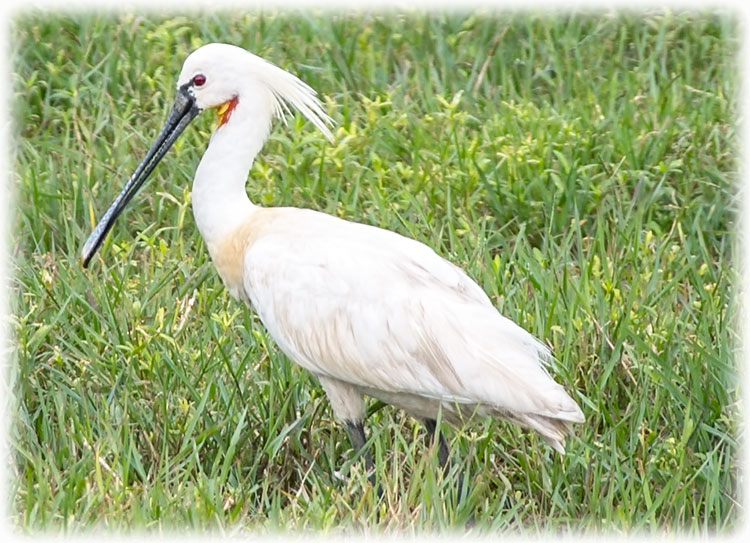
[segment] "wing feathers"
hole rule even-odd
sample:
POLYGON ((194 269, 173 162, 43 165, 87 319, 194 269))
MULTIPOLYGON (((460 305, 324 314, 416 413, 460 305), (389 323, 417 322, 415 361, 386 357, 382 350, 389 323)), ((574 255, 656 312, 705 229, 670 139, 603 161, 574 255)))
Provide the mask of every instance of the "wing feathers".
POLYGON ((316 374, 329 376, 360 387, 392 393, 418 395, 451 403, 480 404, 514 414, 518 422, 535 429, 554 442, 561 442, 567 423, 583 421, 582 412, 564 389, 549 376, 543 364, 550 354, 533 336, 497 312, 483 291, 457 267, 445 261, 426 246, 397 234, 309 211, 290 209, 287 221, 274 221, 276 228, 259 237, 245 255, 245 290, 270 333, 291 359, 316 374))

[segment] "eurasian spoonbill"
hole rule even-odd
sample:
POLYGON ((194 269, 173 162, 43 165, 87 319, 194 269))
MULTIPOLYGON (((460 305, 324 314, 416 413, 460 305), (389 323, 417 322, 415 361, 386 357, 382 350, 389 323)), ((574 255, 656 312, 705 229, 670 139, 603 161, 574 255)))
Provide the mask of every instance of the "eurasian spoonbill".
MULTIPOLYGON (((336 416, 345 423, 355 450, 365 446, 363 394, 377 398, 422 419, 433 436, 440 410, 443 420, 455 424, 472 415, 500 417, 537 431, 553 448, 564 455, 564 440, 571 424, 585 421, 579 406, 547 372, 548 349, 521 327, 499 314, 484 291, 467 274, 423 244, 390 231, 342 219, 308 209, 260 207, 249 200, 245 186, 254 159, 268 137, 273 117, 283 117, 290 106, 298 110, 331 141, 330 120, 312 89, 295 76, 237 46, 215 43, 202 46, 187 57, 178 79, 176 99, 163 128, 150 150, 94 229, 82 249, 83 266, 87 266, 115 220, 189 122, 203 110, 217 109, 220 121, 196 170, 191 193, 195 221, 221 278, 232 296, 253 306, 272 337, 289 358, 316 376, 326 393, 336 416)), ((445 467, 448 451, 441 434, 439 457, 445 467)), ((372 468, 372 457, 365 452, 367 467, 372 468)))

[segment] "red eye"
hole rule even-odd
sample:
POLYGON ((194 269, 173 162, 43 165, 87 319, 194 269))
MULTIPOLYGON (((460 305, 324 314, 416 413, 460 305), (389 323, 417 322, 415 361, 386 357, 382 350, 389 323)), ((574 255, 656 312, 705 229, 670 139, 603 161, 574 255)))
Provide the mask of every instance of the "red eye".
POLYGON ((206 80, 206 76, 202 74, 198 74, 194 76, 192 80, 193 84, 197 87, 199 87, 205 84, 206 80))

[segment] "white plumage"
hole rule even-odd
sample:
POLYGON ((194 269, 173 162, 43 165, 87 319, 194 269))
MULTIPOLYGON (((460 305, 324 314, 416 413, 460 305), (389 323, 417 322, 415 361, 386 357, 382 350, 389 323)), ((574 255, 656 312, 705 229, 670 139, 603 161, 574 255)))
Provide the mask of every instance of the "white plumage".
MULTIPOLYGON (((244 291, 272 336, 290 358, 316 375, 336 379, 338 388, 353 388, 403 408, 421 418, 435 418, 440 406, 447 421, 458 422, 457 407, 468 417, 478 408, 480 413, 506 417, 537 430, 561 452, 566 422, 581 422, 582 412, 561 386, 550 377, 541 363, 550 355, 545 347, 519 326, 498 313, 483 290, 463 272, 423 244, 382 229, 343 220, 309 210, 289 208, 272 210, 256 208, 253 213, 274 215, 244 253, 244 291)), ((356 412, 356 420, 362 420, 362 410, 356 412)))
MULTIPOLYGON (((331 119, 325 114, 313 90, 291 74, 239 48, 223 44, 209 44, 187 57, 178 81, 179 96, 172 114, 177 134, 198 111, 217 107, 221 120, 195 173, 192 201, 196 222, 218 271, 232 295, 251 304, 275 341, 288 357, 317 376, 330 399, 336 415, 350 425, 360 425, 364 415, 362 394, 370 395, 397 406, 422 419, 436 419, 440 409, 444 420, 455 423, 474 414, 502 417, 537 431, 561 454, 569 424, 585 420, 580 408, 549 375, 544 365, 551 353, 529 333, 498 313, 483 290, 462 271, 423 244, 385 230, 304 209, 259 207, 249 201, 244 187, 253 160, 268 135, 273 115, 283 116, 290 106, 299 110, 329 139, 331 119)), ((101 242, 99 238, 88 242, 83 254, 86 263, 101 242)), ((107 225, 92 233, 106 235, 107 225)))

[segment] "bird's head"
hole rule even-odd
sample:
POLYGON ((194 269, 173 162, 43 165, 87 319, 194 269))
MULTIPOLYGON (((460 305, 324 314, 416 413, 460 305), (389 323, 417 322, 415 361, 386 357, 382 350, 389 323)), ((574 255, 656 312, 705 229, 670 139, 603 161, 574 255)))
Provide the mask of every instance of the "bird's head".
POLYGON ((237 46, 221 43, 210 43, 199 48, 189 55, 183 65, 177 84, 178 91, 191 97, 199 111, 215 108, 218 112, 220 125, 224 125, 239 102, 251 102, 253 107, 267 113, 269 118, 274 115, 283 119, 290 107, 297 109, 315 125, 331 141, 332 135, 328 127, 332 120, 323 110, 313 90, 298 78, 265 60, 237 46))
POLYGON ((179 93, 184 93, 192 99, 199 110, 214 108, 220 108, 238 97, 242 90, 247 88, 247 72, 244 61, 250 53, 238 47, 226 44, 213 43, 201 47, 188 56, 184 63, 177 82, 177 89, 179 93))
POLYGON ((290 108, 298 109, 308 119, 332 142, 333 137, 328 127, 333 122, 324 111, 313 89, 293 75, 239 47, 218 43, 211 43, 201 47, 188 56, 183 65, 177 84, 177 95, 164 126, 147 154, 100 220, 85 243, 82 252, 83 267, 87 265, 100 246, 116 219, 175 141, 193 119, 203 110, 215 108, 219 115, 220 126, 228 123, 232 113, 239 103, 245 101, 266 115, 269 122, 273 115, 283 118, 290 108))

